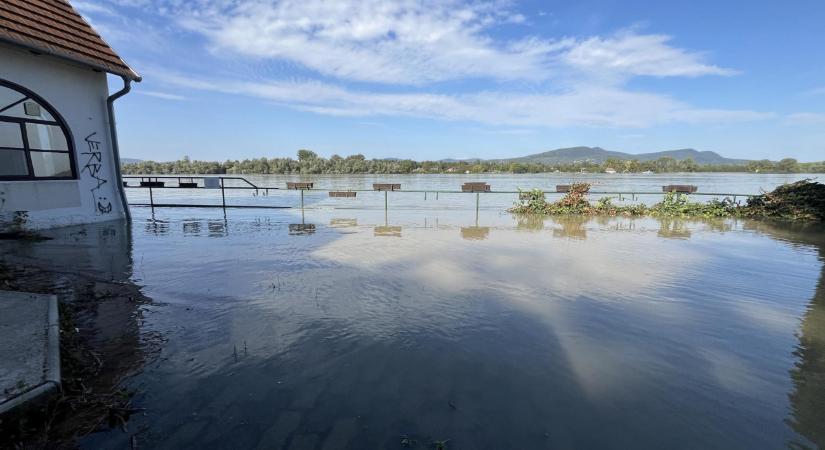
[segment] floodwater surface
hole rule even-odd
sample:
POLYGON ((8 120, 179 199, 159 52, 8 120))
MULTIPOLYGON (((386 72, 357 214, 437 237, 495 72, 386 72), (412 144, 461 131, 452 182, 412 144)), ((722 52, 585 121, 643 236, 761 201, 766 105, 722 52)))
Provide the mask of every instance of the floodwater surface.
MULTIPOLYGON (((87 448, 127 448, 135 441, 142 448, 291 448, 299 449, 370 448, 526 449, 541 448, 773 448, 825 446, 825 285, 823 267, 825 232, 822 228, 739 221, 693 222, 614 218, 520 218, 496 211, 465 209, 443 212, 324 209, 271 211, 159 209, 153 218, 147 208, 134 208, 134 225, 119 246, 128 256, 121 268, 152 302, 140 306, 140 333, 164 337, 161 353, 127 382, 138 393, 133 403, 146 411, 132 416, 126 432, 119 428, 89 435, 79 444, 87 448)), ((4 260, 30 264, 61 263, 110 276, 115 260, 104 238, 74 245, 70 234, 54 231, 54 240, 28 244, 3 243, 4 260)), ((111 236, 88 226, 84 236, 111 236)))
MULTIPOLYGON (((744 201, 743 195, 757 195, 774 189, 779 185, 805 179, 820 179, 822 174, 686 173, 645 174, 557 173, 536 174, 429 174, 409 175, 387 174, 350 175, 226 175, 230 177, 239 176, 256 186, 275 188, 279 190, 260 191, 256 196, 250 190, 230 189, 225 191, 227 205, 246 205, 298 207, 301 197, 298 192, 285 190, 287 181, 313 182, 316 190, 304 192, 304 204, 309 208, 342 209, 384 209, 384 195, 380 192, 358 192, 356 198, 330 198, 327 191, 371 190, 373 183, 399 183, 402 190, 415 192, 394 192, 389 195, 389 203, 396 209, 443 211, 447 209, 462 209, 474 205, 474 195, 458 193, 463 182, 487 182, 493 191, 506 192, 482 194, 480 209, 501 210, 509 208, 518 197, 513 192, 538 188, 548 192, 551 199, 556 199, 562 194, 554 194, 557 184, 590 183, 593 192, 625 192, 620 201, 653 204, 662 200, 662 186, 675 184, 696 185, 700 193, 738 194, 737 200, 744 201), (627 195, 631 192, 655 193, 651 195, 627 195)), ((154 203, 203 204, 222 205, 221 192, 217 189, 164 189, 153 189, 154 203)), ((150 203, 148 189, 130 188, 126 191, 131 202, 150 203)), ((250 184, 241 180, 226 180, 226 186, 250 188, 250 184)), ((710 200, 714 196, 694 196, 697 201, 710 200)), ((169 187, 177 186, 177 179, 166 180, 169 187)), ((129 179, 129 186, 138 186, 137 179, 129 179)), ((594 201, 603 195, 594 193, 594 201)), ((619 198, 614 195, 614 201, 619 203, 619 198)), ((182 181, 189 181, 184 175, 182 181)))

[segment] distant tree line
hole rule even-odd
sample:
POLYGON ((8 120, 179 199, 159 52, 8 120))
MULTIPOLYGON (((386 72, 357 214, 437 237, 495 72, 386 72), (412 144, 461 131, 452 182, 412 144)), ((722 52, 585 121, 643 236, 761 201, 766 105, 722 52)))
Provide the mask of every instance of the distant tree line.
POLYGON ((298 150, 297 158, 261 158, 218 162, 192 160, 186 156, 181 160, 169 162, 144 161, 122 164, 122 173, 131 175, 148 174, 400 174, 423 173, 526 173, 566 172, 603 172, 610 169, 623 173, 634 173, 648 171, 660 173, 679 172, 740 172, 763 173, 825 173, 825 161, 813 163, 800 163, 790 157, 776 162, 767 160, 755 161, 737 165, 719 164, 697 164, 690 158, 681 160, 665 157, 650 161, 609 159, 601 164, 589 161, 558 164, 550 164, 534 162, 497 161, 422 161, 387 159, 366 159, 361 153, 344 157, 335 154, 329 158, 322 158, 310 150, 298 150))

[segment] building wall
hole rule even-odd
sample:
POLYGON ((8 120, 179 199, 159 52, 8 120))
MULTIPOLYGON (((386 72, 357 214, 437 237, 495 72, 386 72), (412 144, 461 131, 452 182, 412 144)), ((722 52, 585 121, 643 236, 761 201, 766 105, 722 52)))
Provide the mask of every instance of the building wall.
POLYGON ((120 219, 125 218, 116 177, 114 157, 109 133, 106 103, 108 92, 106 74, 45 55, 38 55, 0 43, 0 78, 20 85, 39 95, 61 115, 67 124, 74 146, 73 156, 77 170, 78 180, 52 180, 0 181, 0 231, 19 229, 32 230, 120 219))

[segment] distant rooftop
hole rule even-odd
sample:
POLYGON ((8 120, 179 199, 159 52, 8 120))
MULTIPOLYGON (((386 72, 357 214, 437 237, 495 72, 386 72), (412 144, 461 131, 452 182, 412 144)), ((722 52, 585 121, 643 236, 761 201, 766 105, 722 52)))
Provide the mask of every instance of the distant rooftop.
POLYGON ((64 58, 113 74, 123 76, 135 81, 140 81, 141 77, 130 68, 66 0, 1 0, 0 5, 0 40, 27 48, 31 50, 64 58))

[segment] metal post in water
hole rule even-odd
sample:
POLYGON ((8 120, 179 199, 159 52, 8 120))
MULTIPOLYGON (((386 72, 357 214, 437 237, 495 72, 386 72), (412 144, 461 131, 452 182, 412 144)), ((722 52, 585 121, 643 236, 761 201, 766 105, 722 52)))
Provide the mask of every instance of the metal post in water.
POLYGON ((300 190, 301 194, 301 205, 302 213, 303 215, 304 203, 304 190, 302 189, 300 190))
POLYGON ((475 227, 478 227, 479 209, 479 198, 480 194, 478 192, 477 195, 476 208, 475 223, 475 227))
POLYGON ((151 183, 149 187, 150 201, 150 205, 152 214, 154 215, 154 211, 153 194, 151 183))
POLYGON ((388 209, 388 191, 384 191, 385 193, 385 213, 388 209))
POLYGON ((224 180, 222 176, 220 179, 220 183, 222 198, 222 207, 225 215, 226 211, 225 191, 224 189, 224 180))

